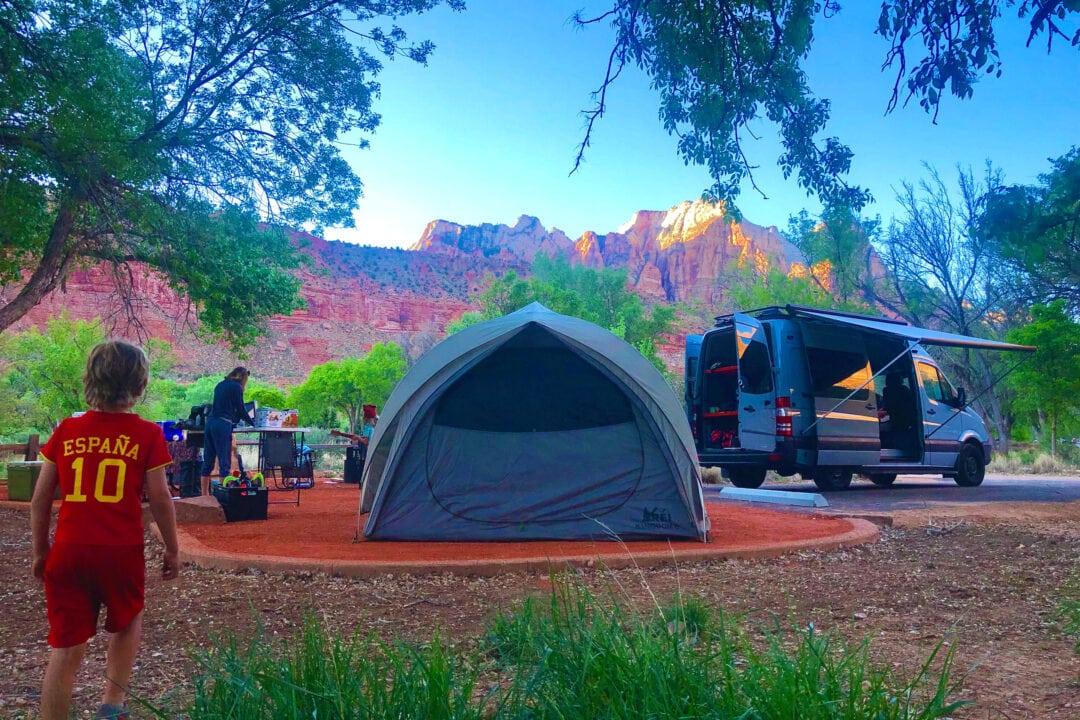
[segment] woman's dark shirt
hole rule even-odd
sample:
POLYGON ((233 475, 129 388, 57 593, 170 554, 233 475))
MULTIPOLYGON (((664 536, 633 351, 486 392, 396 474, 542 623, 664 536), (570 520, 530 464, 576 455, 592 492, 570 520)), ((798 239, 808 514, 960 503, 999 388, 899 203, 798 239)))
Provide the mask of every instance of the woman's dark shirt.
POLYGON ((249 416, 244 407, 243 388, 239 382, 227 379, 217 384, 214 390, 211 417, 222 418, 234 424, 243 419, 254 426, 254 420, 249 416))

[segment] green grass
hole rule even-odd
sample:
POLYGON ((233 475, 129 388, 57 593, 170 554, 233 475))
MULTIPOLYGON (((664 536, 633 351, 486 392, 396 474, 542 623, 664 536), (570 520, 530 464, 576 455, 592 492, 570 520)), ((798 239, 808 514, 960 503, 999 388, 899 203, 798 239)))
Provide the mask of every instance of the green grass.
MULTIPOLYGON (((278 644, 259 634, 242 648, 232 637, 218 642, 211 650, 195 658, 201 671, 195 681, 193 703, 182 711, 182 716, 203 720, 258 720, 382 718, 430 718, 434 720, 471 720, 481 718, 479 707, 471 699, 477 671, 464 667, 460 659, 436 636, 426 646, 386 645, 371 637, 331 637, 314 618, 308 618, 296 639, 278 644)), ((174 717, 175 713, 158 711, 161 717, 174 717)))
POLYGON ((547 600, 530 599, 492 619, 485 636, 468 651, 448 647, 437 635, 427 644, 384 643, 372 637, 334 637, 310 617, 295 640, 280 643, 259 635, 243 646, 228 638, 197 658, 200 671, 188 706, 158 712, 161 717, 185 716, 197 720, 350 720, 364 718, 560 719, 593 718, 734 718, 927 719, 947 716, 965 703, 953 701, 952 653, 939 645, 910 678, 872 662, 867 642, 853 644, 809 627, 785 632, 774 620, 762 625, 713 610, 695 599, 678 599, 643 616, 612 599, 602 602, 579 585, 558 581, 547 600))
POLYGON ((1076 653, 1080 655, 1080 578, 1073 577, 1063 588, 1065 595, 1059 602, 1056 611, 1056 616, 1064 633, 1074 637, 1075 641, 1074 649, 1076 653))
POLYGON ((528 600, 511 614, 501 615, 492 623, 489 640, 508 677, 513 678, 504 707, 514 710, 504 717, 553 718, 883 718, 933 718, 947 716, 963 704, 948 700, 956 686, 950 681, 951 651, 941 656, 939 645, 912 679, 899 679, 889 669, 873 667, 866 642, 856 646, 809 628, 785 634, 777 625, 756 626, 746 618, 730 618, 693 600, 675 601, 648 618, 640 617, 616 603, 601 603, 578 587, 558 585, 547 605, 528 600))

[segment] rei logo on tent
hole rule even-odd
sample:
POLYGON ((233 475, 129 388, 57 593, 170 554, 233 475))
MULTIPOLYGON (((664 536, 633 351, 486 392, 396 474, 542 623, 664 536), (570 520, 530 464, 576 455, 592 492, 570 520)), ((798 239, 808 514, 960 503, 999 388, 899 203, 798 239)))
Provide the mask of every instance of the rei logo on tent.
POLYGON ((662 507, 647 508, 647 507, 642 509, 642 516, 640 521, 634 525, 638 529, 648 528, 657 529, 670 529, 678 526, 673 522, 672 517, 669 511, 662 507))

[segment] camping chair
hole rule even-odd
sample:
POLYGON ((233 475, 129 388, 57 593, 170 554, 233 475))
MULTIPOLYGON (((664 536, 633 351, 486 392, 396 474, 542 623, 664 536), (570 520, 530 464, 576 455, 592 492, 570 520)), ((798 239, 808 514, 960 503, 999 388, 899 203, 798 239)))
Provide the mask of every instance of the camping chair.
POLYGON ((313 487, 313 460, 310 451, 304 452, 298 447, 295 434, 290 432, 275 432, 265 431, 260 433, 260 458, 264 478, 273 477, 275 488, 287 490, 313 487))

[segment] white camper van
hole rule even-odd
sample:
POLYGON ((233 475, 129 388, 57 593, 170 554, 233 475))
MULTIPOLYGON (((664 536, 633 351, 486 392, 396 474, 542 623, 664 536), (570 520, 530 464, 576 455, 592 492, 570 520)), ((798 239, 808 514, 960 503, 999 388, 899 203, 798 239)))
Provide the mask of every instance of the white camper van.
POLYGON ((788 305, 720 316, 708 333, 686 337, 686 404, 701 466, 719 466, 737 487, 756 488, 764 482, 766 470, 812 478, 821 490, 845 490, 856 472, 867 476, 879 486, 891 485, 899 473, 942 474, 962 486, 980 485, 990 454, 990 435, 980 416, 967 406, 964 389, 956 390, 922 346, 933 345, 1031 352, 1034 348, 923 329, 885 318, 788 305))

